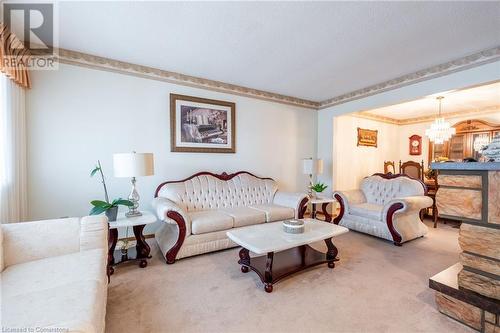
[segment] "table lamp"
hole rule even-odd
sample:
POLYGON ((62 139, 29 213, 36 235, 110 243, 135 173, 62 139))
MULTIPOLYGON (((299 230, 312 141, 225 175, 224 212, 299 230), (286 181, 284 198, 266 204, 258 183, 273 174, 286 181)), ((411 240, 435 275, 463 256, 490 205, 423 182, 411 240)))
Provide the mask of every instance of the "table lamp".
POLYGON ((154 174, 154 159, 152 153, 138 153, 134 152, 130 153, 123 153, 113 154, 114 177, 131 177, 132 188, 128 198, 133 204, 133 206, 129 207, 129 212, 125 213, 126 217, 131 217, 142 216, 142 212, 138 211, 140 197, 136 188, 136 177, 145 176, 149 176, 154 174))
POLYGON ((318 159, 306 158, 307 159, 303 159, 303 174, 309 175, 309 184, 308 193, 309 197, 313 198, 312 186, 313 188, 313 174, 317 175, 323 173, 323 161, 322 159, 318 159))

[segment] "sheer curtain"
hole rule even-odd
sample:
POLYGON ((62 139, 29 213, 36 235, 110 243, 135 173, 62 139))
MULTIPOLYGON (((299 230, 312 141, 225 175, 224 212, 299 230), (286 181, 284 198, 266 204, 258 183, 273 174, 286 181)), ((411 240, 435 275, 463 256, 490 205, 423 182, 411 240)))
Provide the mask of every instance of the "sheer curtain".
POLYGON ((25 90, 8 78, 2 73, 0 73, 0 223, 20 222, 27 219, 27 167, 26 146, 27 142, 26 129, 25 96, 25 90))

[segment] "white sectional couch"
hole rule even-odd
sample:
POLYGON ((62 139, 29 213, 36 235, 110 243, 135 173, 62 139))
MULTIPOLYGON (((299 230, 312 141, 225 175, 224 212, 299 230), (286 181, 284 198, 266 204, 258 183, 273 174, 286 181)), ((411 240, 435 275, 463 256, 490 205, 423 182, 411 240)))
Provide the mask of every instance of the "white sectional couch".
POLYGON ((24 329, 29 333, 31 328, 34 332, 79 332, 100 333, 104 332, 107 294, 107 238, 108 228, 106 216, 89 217, 60 219, 0 225, 1 315, 0 319, 3 332, 12 332, 24 329))
POLYGON ((334 223, 344 226, 350 229, 369 234, 392 241, 399 246, 405 242, 425 235, 429 228, 420 220, 420 210, 432 206, 432 199, 426 196, 426 185, 419 180, 400 174, 396 175, 390 174, 375 174, 362 180, 360 189, 347 191, 337 191, 332 193, 341 206, 340 214, 334 219, 334 223))
POLYGON ((237 228, 256 224, 303 217, 307 200, 306 193, 289 193, 279 192, 275 181, 269 178, 259 178, 247 172, 240 172, 229 175, 225 173, 219 175, 203 172, 181 181, 166 182, 159 185, 156 191, 153 205, 160 221, 166 222, 157 230, 155 237, 162 252, 169 264, 174 263, 176 259, 238 246, 227 238, 226 231, 232 228, 237 228))

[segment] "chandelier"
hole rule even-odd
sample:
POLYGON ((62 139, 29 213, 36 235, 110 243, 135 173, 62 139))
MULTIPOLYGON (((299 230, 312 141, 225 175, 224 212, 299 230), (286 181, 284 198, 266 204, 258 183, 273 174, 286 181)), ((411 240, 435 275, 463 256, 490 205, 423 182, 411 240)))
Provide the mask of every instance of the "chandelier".
POLYGON ((430 141, 436 144, 442 144, 446 141, 450 139, 456 132, 455 128, 451 127, 449 123, 444 120, 444 117, 441 117, 441 107, 443 96, 438 96, 437 99, 439 102, 439 111, 438 116, 432 124, 430 128, 425 131, 426 136, 429 137, 430 141))

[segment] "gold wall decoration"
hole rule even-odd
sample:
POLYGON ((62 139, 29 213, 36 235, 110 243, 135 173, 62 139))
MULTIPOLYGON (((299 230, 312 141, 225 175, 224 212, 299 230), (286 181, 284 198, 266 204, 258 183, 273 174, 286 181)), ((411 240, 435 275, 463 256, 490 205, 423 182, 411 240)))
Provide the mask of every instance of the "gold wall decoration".
POLYGON ((358 127, 357 130, 357 146, 362 146, 377 147, 377 142, 378 130, 363 129, 358 127))

